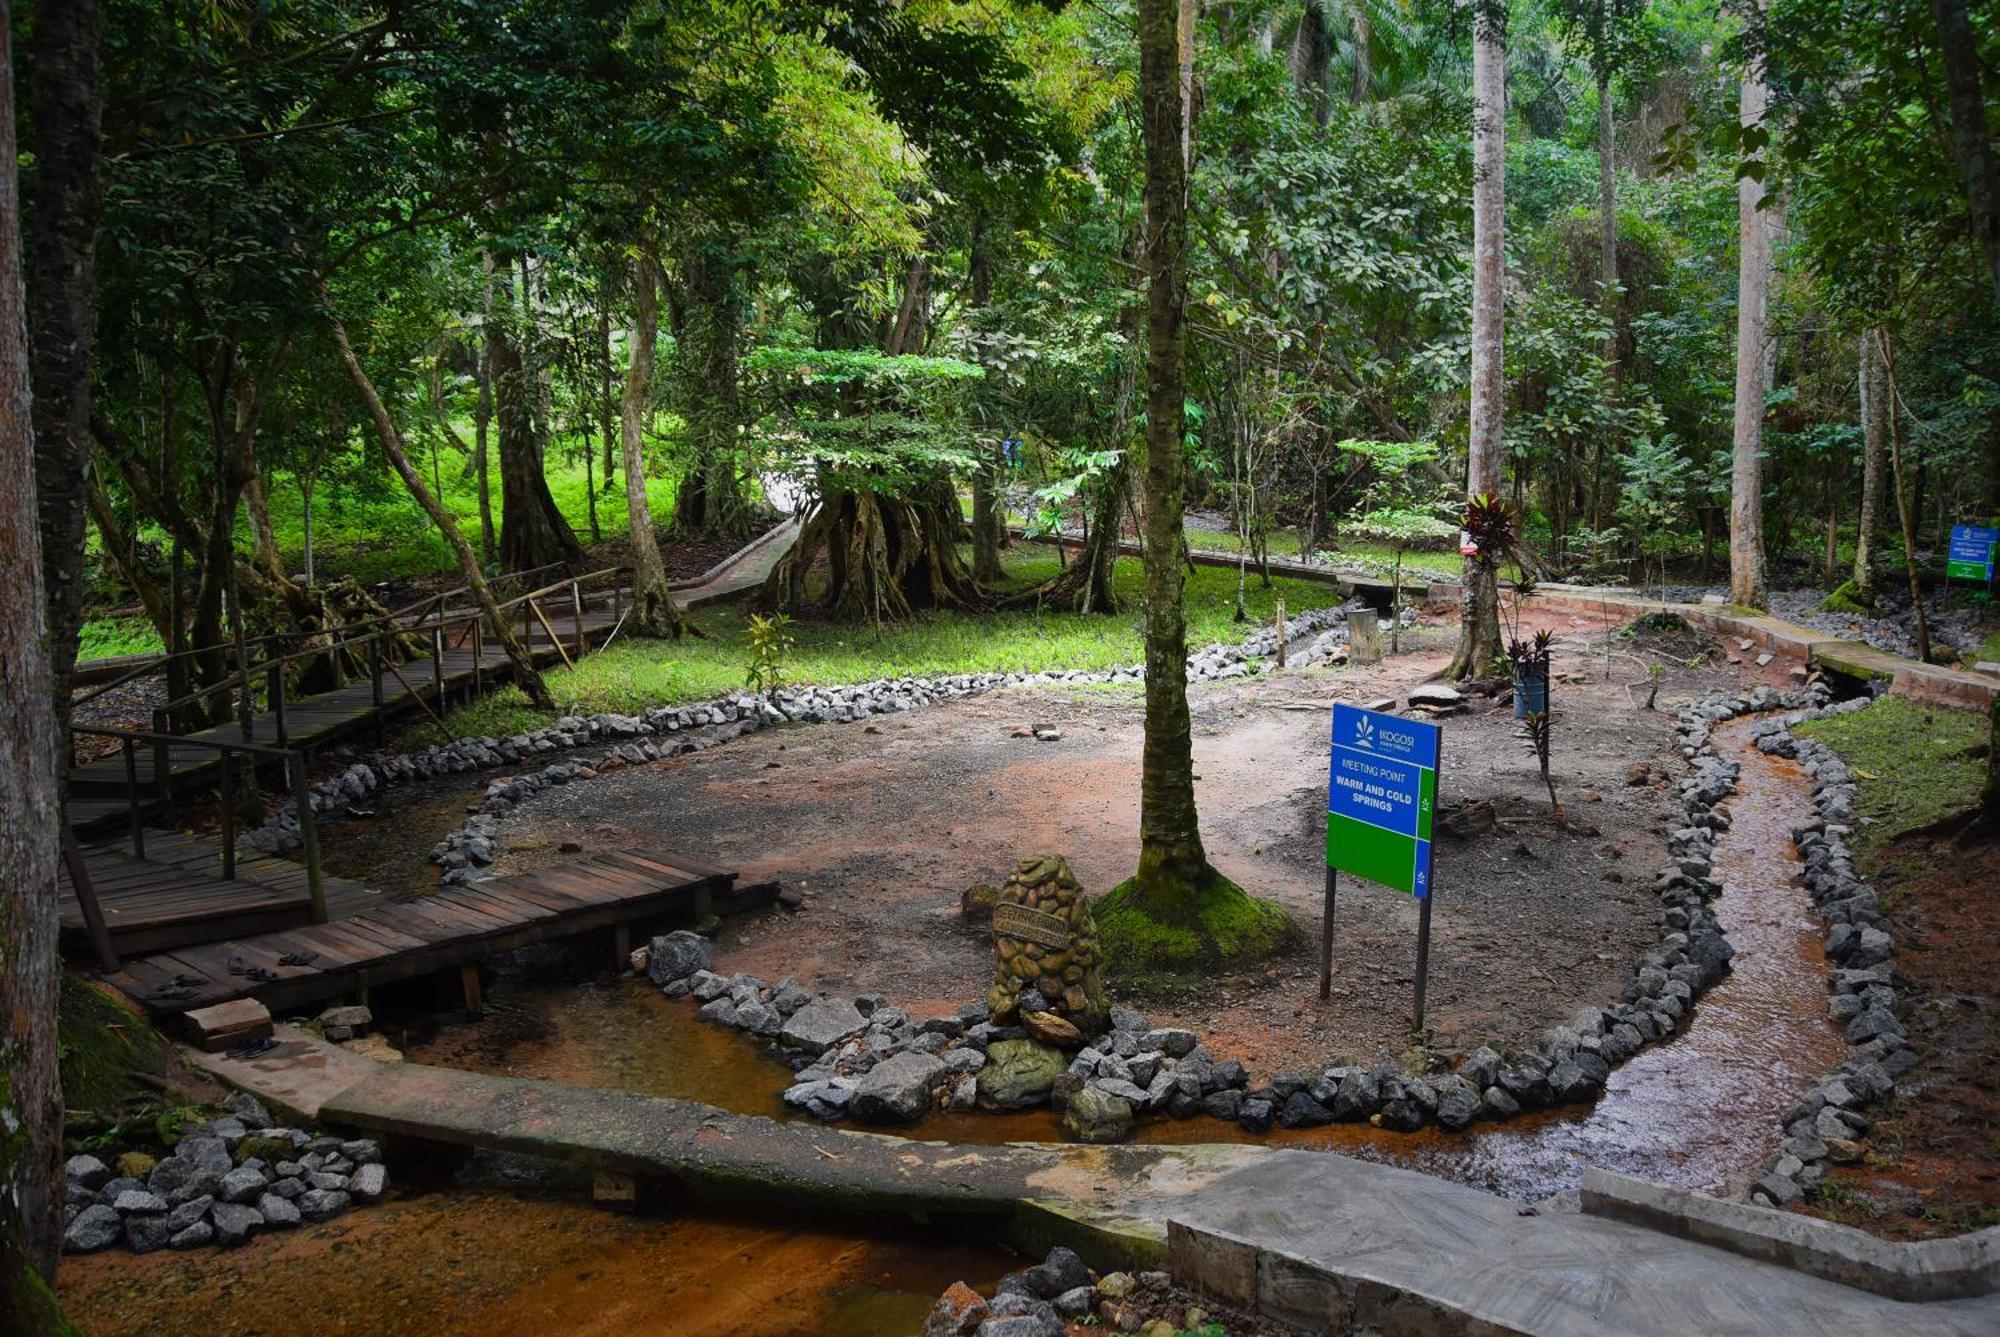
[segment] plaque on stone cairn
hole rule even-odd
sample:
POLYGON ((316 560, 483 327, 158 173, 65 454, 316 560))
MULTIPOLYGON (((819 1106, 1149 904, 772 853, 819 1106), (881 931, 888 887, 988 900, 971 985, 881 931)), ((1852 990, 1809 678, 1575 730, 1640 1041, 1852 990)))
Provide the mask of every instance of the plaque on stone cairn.
POLYGON ((1022 1023, 1036 1038, 1059 1044, 1080 1044, 1083 1037, 1102 1031, 1109 1013, 1102 986, 1102 952, 1089 902, 1064 858, 1052 854, 1022 859, 1001 888, 991 916, 997 962, 995 980, 986 997, 995 1023, 1022 1023))

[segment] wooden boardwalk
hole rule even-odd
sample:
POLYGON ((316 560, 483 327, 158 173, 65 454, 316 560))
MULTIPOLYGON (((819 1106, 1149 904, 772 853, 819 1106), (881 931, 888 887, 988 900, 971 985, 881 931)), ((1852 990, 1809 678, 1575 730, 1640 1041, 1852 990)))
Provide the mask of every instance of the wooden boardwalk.
MULTIPOLYGON (((296 862, 251 851, 239 852, 232 881, 224 878, 220 841, 176 832, 148 830, 143 860, 125 849, 106 846, 83 847, 81 855, 104 915, 113 947, 121 956, 166 950, 212 940, 280 929, 309 923, 310 897, 304 868, 296 862)), ((331 918, 348 917, 387 899, 381 893, 351 880, 324 874, 323 886, 331 918)), ((86 924, 65 867, 59 881, 62 942, 65 950, 81 954, 87 947, 86 924)))
MULTIPOLYGON (((169 1016, 236 998, 254 997, 276 1012, 367 992, 369 988, 457 967, 470 967, 493 955, 537 942, 605 929, 616 930, 621 948, 632 924, 674 914, 697 916, 768 901, 769 886, 736 889, 735 874, 659 850, 634 849, 588 856, 544 870, 443 889, 405 902, 382 899, 326 924, 293 926, 200 944, 183 945, 127 962, 104 980, 158 1016, 169 1016)), ((476 978, 467 982, 468 1002, 477 1005, 476 978)))

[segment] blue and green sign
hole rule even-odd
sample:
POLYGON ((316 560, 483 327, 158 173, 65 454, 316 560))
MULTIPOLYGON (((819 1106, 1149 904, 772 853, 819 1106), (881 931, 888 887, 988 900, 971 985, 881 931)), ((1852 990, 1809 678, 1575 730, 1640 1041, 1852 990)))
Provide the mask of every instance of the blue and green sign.
POLYGON ((1327 866, 1427 900, 1430 895, 1433 823, 1441 727, 1337 702, 1334 707, 1327 823, 1327 866))
POLYGON ((1996 546, 2000 546, 2000 528, 1969 525, 1957 525, 1952 528, 1948 546, 1946 573, 1948 579, 1960 579, 1992 584, 1995 574, 1996 546))

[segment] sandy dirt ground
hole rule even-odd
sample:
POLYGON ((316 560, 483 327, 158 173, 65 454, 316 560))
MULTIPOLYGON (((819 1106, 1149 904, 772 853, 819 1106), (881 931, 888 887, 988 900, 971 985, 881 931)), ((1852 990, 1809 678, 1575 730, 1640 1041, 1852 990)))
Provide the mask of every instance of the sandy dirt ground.
MULTIPOLYGON (((818 989, 881 991, 920 1012, 945 1011, 980 995, 990 968, 990 938, 958 916, 959 892, 977 881, 999 881, 1019 857, 1050 850, 1067 856, 1085 887, 1100 893, 1129 875, 1135 858, 1142 704, 1136 692, 1012 690, 857 726, 829 725, 764 732, 713 751, 548 792, 508 818, 503 873, 558 860, 563 841, 595 848, 656 844, 801 889, 804 911, 734 922, 722 936, 717 968, 796 978, 818 989), (1023 725, 1058 727, 1060 742, 1015 736, 1023 725)), ((1489 801, 1499 824, 1439 844, 1428 1019, 1436 1043, 1447 1050, 1527 1042, 1583 1004, 1615 997, 1656 928, 1647 883, 1664 860, 1669 778, 1680 774, 1668 710, 1642 710, 1648 654, 1614 640, 1607 678, 1601 626, 1557 616, 1555 779, 1571 819, 1567 830, 1549 822, 1547 795, 1507 708, 1483 699, 1446 722, 1441 812, 1489 801), (1627 784, 1631 762, 1655 768, 1651 783, 1627 784)), ((1334 997, 1316 999, 1329 703, 1395 696, 1443 669, 1454 629, 1435 619, 1394 658, 1372 669, 1310 669, 1194 689, 1197 792, 1210 860, 1244 887, 1284 904, 1301 927, 1297 948, 1269 964, 1183 989, 1126 998, 1161 1020, 1200 1027, 1216 1049, 1268 1070, 1399 1054, 1409 1046, 1418 910, 1411 898, 1355 882, 1337 900, 1334 997)), ((1673 664, 1660 697, 1663 708, 1744 673, 1673 664)))

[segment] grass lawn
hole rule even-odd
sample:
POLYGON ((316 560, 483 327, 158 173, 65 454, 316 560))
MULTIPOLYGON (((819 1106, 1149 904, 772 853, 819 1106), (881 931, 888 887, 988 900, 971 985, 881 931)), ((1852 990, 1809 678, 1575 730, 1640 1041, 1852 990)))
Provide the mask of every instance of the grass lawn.
MULTIPOLYGON (((1027 610, 978 615, 941 613, 879 629, 799 619, 791 625, 796 643, 784 666, 787 683, 845 684, 892 676, 1064 668, 1098 670, 1140 661, 1143 573, 1137 558, 1119 561, 1114 578, 1123 610, 1116 615, 1083 617, 1027 610)), ((708 638, 674 643, 623 639, 570 670, 558 669, 548 675, 549 686, 567 712, 634 711, 643 707, 709 698, 745 688, 747 610, 734 604, 703 609, 694 616, 708 638)), ((1240 638, 1247 628, 1233 621, 1235 572, 1198 567, 1186 586, 1190 647, 1240 638)), ((507 734, 538 726, 544 719, 511 687, 447 715, 444 728, 453 736, 507 734)), ((1279 594, 1290 613, 1337 603, 1339 593, 1330 585, 1279 578, 1270 591, 1251 581, 1246 602, 1252 619, 1269 619, 1279 594)), ((1029 584, 1056 573, 1055 555, 1016 550, 1007 555, 1007 570, 1015 584, 1029 584)))
MULTIPOLYGON (((1331 549, 1333 566, 1387 575, 1394 569, 1394 554, 1388 545, 1354 538, 1338 538, 1331 549)), ((1403 571, 1406 576, 1451 579, 1461 574, 1461 559, 1455 552, 1413 551, 1404 553, 1403 571)), ((1190 547, 1198 551, 1228 553, 1237 553, 1242 545, 1236 533, 1189 529, 1186 533, 1190 547)), ((1297 558, 1300 554, 1300 540, 1296 529, 1275 530, 1269 537, 1269 550, 1273 557, 1297 558)))
POLYGON ((107 658, 128 655, 161 653, 164 648, 158 633, 150 621, 142 615, 98 618, 88 620, 81 626, 78 659, 107 658))
POLYGON ((1858 812, 1862 823, 1853 841, 1864 855, 1879 850, 1899 837, 1975 804, 1984 775, 1985 759, 1970 754, 1977 745, 1988 741, 1988 724, 1984 713, 1936 707, 1891 694, 1861 712, 1802 724, 1795 732, 1832 748, 1860 777, 1858 812))

